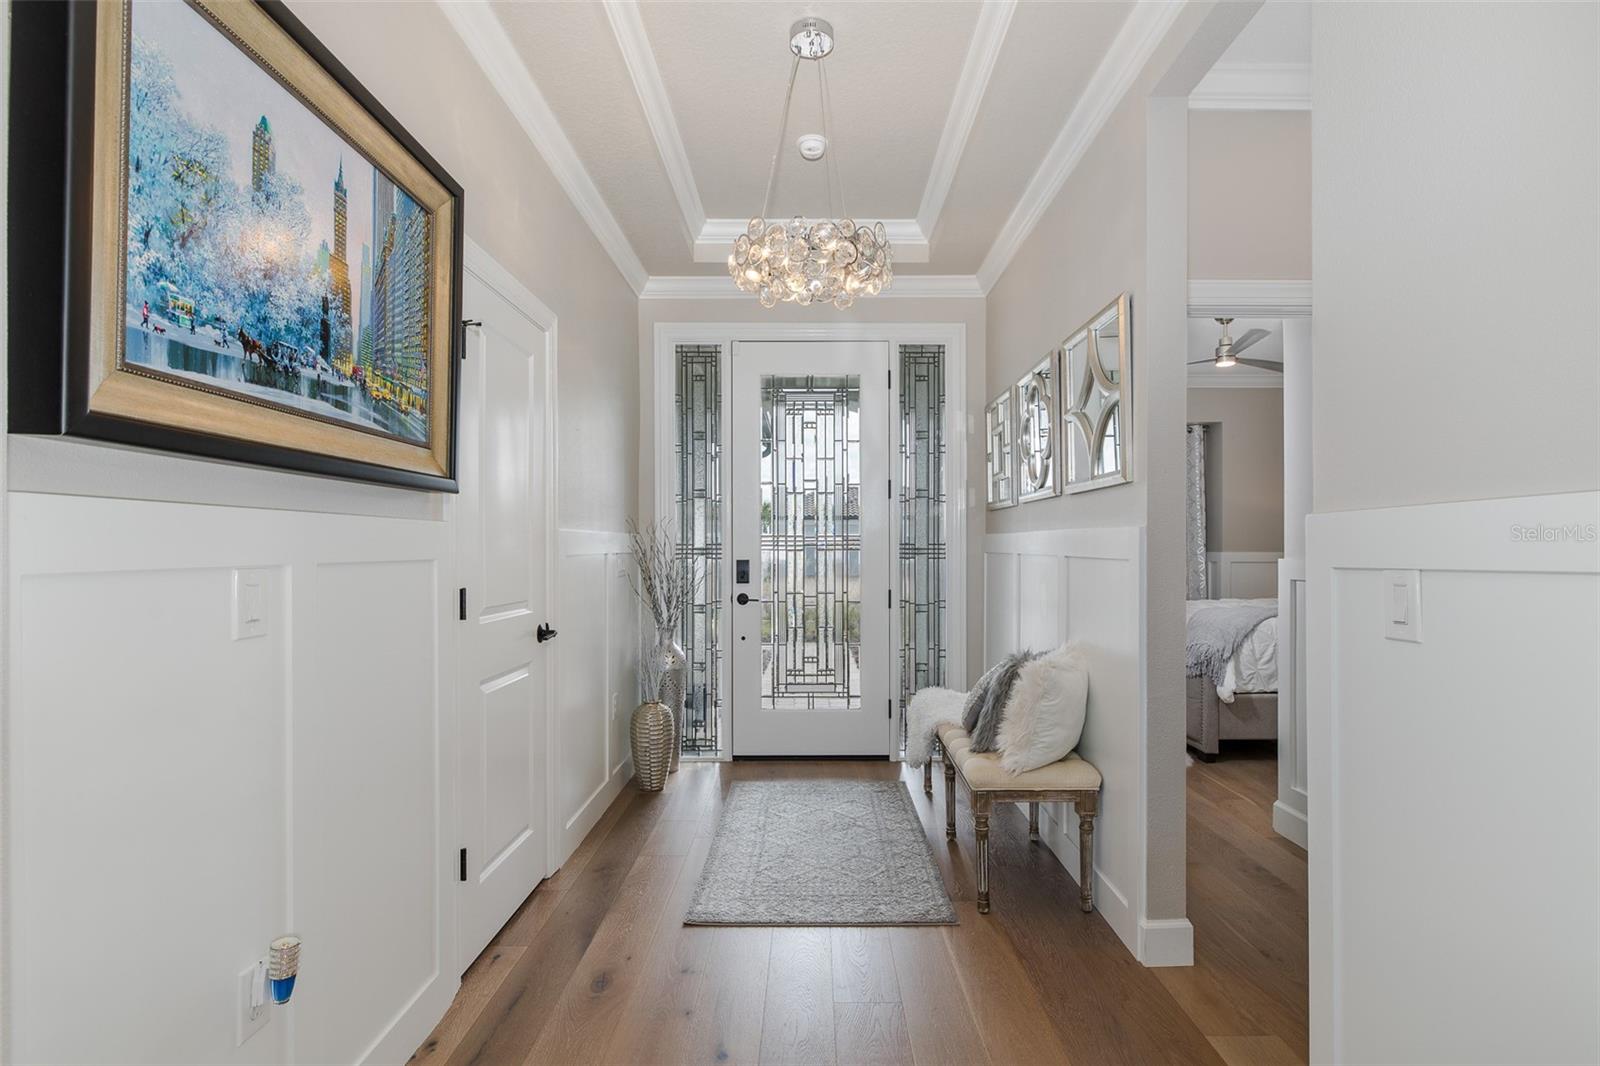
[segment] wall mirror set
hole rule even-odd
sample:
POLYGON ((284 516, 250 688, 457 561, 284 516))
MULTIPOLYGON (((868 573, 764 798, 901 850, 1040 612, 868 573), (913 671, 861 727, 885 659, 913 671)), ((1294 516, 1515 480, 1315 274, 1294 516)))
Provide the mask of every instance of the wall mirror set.
POLYGON ((1130 296, 1124 292, 1090 319, 989 405, 986 417, 988 508, 995 509, 1131 481, 1131 341, 1130 296))

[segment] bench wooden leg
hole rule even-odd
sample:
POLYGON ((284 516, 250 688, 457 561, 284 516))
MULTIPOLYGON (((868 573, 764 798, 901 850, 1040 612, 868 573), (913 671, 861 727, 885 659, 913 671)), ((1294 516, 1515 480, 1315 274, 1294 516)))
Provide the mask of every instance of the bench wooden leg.
POLYGON ((1088 801, 1078 801, 1079 822, 1080 874, 1080 905, 1083 912, 1087 913, 1093 911, 1093 849, 1094 821, 1096 814, 1096 805, 1088 801))
POLYGON ((1036 843, 1040 841, 1039 827, 1040 803, 1031 801, 1028 805, 1029 811, 1029 837, 1030 843, 1036 843))
POLYGON ((988 878, 989 870, 989 817, 988 812, 974 812, 974 826, 977 850, 977 911, 981 914, 988 914, 991 908, 988 878))
POLYGON ((938 751, 936 742, 924 766, 924 789, 926 795, 932 795, 933 787, 933 754, 938 751))
POLYGON ((956 840, 956 825, 955 768, 953 763, 947 758, 944 763, 944 776, 946 796, 946 806, 947 820, 946 831, 947 839, 956 840))

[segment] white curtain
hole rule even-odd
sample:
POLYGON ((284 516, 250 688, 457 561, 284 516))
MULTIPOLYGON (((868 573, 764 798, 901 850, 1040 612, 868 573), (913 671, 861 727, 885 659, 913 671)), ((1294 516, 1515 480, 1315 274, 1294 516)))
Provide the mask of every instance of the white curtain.
POLYGON ((1187 508, 1186 519, 1186 597, 1191 600, 1209 599, 1206 547, 1205 443, 1206 429, 1203 424, 1191 424, 1187 426, 1186 447, 1187 464, 1186 481, 1187 508))

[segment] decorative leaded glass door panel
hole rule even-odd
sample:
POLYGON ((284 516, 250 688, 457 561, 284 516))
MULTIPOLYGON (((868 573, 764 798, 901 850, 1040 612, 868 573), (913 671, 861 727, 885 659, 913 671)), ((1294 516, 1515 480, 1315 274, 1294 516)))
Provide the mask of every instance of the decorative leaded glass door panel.
POLYGON ((752 342, 734 344, 731 441, 732 584, 733 752, 737 755, 888 755, 892 733, 891 692, 896 665, 890 653, 890 424, 887 344, 859 342, 752 342))

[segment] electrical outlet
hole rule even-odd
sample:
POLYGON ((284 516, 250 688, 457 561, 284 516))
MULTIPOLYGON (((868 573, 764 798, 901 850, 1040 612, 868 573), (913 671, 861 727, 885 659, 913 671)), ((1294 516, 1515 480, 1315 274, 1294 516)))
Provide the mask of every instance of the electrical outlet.
POLYGON ((266 995, 265 979, 267 960, 263 958, 238 974, 236 998, 236 1046, 240 1046, 266 1025, 271 1016, 271 1007, 266 995))

